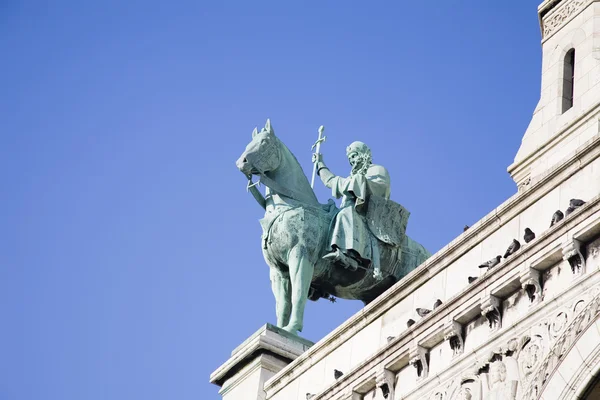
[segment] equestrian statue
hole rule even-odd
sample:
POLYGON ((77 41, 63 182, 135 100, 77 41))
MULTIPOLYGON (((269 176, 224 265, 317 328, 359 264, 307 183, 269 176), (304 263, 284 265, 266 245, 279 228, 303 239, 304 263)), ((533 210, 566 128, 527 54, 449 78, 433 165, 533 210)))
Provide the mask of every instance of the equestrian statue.
POLYGON ((265 210, 265 215, 260 221, 263 231, 261 243, 264 258, 270 269, 270 278, 276 302, 277 326, 295 334, 303 329, 303 315, 307 299, 332 298, 356 299, 368 304, 431 256, 426 249, 405 234, 409 213, 405 208, 390 199, 390 178, 386 168, 372 163, 370 149, 363 142, 354 142, 347 147, 346 153, 351 166, 350 176, 346 178, 334 175, 327 167, 318 149, 323 140, 321 127, 313 159, 315 170, 325 186, 331 189, 333 198, 343 198, 339 209, 331 198, 327 204, 319 203, 297 159, 276 135, 269 120, 259 133, 256 127, 252 133, 252 140, 235 164, 248 179, 248 189, 265 210), (266 187, 264 196, 257 188, 258 182, 266 187), (260 178, 256 184, 252 182, 254 174, 260 178))

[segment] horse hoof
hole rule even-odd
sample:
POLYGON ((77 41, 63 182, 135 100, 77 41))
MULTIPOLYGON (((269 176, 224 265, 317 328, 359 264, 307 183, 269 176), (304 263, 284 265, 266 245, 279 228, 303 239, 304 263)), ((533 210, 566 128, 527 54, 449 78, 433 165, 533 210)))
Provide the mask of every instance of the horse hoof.
POLYGON ((282 329, 289 333, 293 334, 294 335, 298 336, 298 333, 299 329, 298 329, 293 325, 289 325, 282 328, 282 329))

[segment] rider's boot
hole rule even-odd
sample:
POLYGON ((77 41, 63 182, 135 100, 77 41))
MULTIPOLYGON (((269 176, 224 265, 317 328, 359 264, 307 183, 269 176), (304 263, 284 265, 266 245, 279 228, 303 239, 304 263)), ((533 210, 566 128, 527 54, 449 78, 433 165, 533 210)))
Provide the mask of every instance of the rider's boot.
POLYGON ((353 258, 347 255, 337 247, 335 250, 329 253, 322 257, 323 259, 328 260, 336 264, 341 264, 343 267, 352 271, 356 271, 360 266, 359 262, 353 258))

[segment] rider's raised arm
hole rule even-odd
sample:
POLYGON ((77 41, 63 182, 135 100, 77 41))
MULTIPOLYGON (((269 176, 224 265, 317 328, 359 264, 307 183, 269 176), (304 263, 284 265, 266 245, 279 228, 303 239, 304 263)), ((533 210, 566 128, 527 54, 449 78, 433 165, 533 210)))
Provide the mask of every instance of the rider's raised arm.
POLYGON ((320 154, 317 163, 317 173, 321 179, 324 185, 332 190, 332 195, 336 198, 341 198, 344 194, 344 190, 347 185, 343 183, 347 179, 334 175, 325 164, 320 154))

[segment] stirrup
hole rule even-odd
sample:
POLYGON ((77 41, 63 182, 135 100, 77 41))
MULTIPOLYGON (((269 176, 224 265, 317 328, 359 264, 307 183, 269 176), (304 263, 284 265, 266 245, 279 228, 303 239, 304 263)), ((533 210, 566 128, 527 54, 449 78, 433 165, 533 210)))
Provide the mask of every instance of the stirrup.
POLYGON ((352 271, 356 271, 360 266, 359 262, 353 258, 347 255, 338 248, 333 252, 329 253, 322 257, 323 259, 332 261, 333 263, 340 264, 346 269, 352 271))
POLYGON ((333 262, 336 262, 341 260, 343 254, 339 248, 336 248, 335 250, 323 256, 322 259, 329 260, 333 262))

